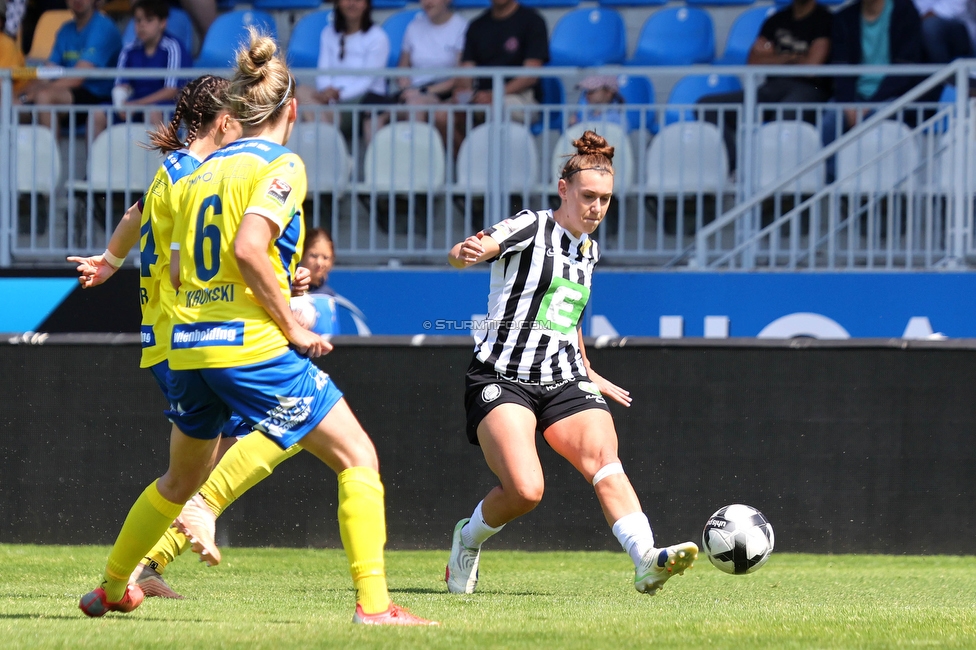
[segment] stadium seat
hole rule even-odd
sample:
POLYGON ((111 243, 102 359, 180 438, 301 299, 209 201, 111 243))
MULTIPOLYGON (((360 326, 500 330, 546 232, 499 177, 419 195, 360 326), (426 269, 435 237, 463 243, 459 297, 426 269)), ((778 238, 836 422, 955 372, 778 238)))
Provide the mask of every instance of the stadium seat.
POLYGON ((148 141, 145 124, 138 123, 111 125, 96 137, 92 143, 88 159, 88 180, 75 180, 71 186, 77 192, 85 192, 90 185, 95 192, 125 192, 140 193, 149 188, 162 160, 159 153, 144 147, 148 141))
POLYGON ((598 0, 599 5, 610 7, 636 7, 659 6, 667 4, 667 0, 598 0))
POLYGON ((372 0, 372 5, 373 9, 400 9, 406 6, 408 0, 372 0))
POLYGON ((745 5, 753 4, 756 0, 685 0, 687 5, 702 6, 706 7, 711 6, 722 6, 745 5))
MULTIPOLYGON (((652 82, 646 77, 631 75, 622 75, 619 80, 618 91, 626 104, 648 105, 655 103, 655 94, 652 82)), ((641 128, 641 111, 627 110, 626 117, 628 128, 632 131, 641 128)), ((656 112, 652 109, 648 109, 644 118, 643 127, 647 129, 652 133, 657 133, 658 129, 656 112)))
MULTIPOLYGON (((690 75, 682 78, 673 86, 668 98, 667 103, 671 105, 693 105, 703 96, 741 90, 741 84, 737 77, 726 75, 690 75)), ((690 109, 680 110, 671 108, 665 112, 665 124, 670 124, 681 120, 688 121, 697 120, 697 111, 690 109)))
POLYGON ((595 121, 584 121, 568 127, 559 138, 556 143, 552 154, 551 181, 549 187, 554 187, 567 160, 565 156, 575 153, 572 142, 577 139, 586 131, 591 130, 605 138, 608 143, 615 148, 613 163, 615 171, 615 191, 622 193, 633 184, 634 174, 636 165, 631 142, 624 128, 620 125, 615 123, 595 121))
MULTIPOLYGON (((528 128, 521 124, 504 122, 497 125, 502 128, 501 137, 501 158, 504 162, 501 183, 502 191, 508 194, 516 194, 531 191, 538 180, 539 157, 535 142, 528 128)), ((492 149, 493 125, 486 123, 473 128, 465 138, 459 150, 456 164, 455 191, 459 193, 468 192, 482 196, 488 192, 490 175, 489 170, 492 149)))
MULTIPOLYGON (((764 124, 760 127, 756 137, 756 154, 758 162, 758 186, 762 188, 788 175, 807 160, 817 154, 822 147, 820 134, 813 125, 800 121, 778 121, 764 124)), ((825 168, 821 165, 800 177, 797 182, 784 187, 782 192, 799 192, 803 194, 811 194, 817 191, 823 186, 825 168)))
POLYGON ((839 191, 846 194, 866 194, 905 190, 907 180, 915 173, 920 161, 920 152, 918 142, 908 126, 899 122, 885 120, 867 133, 841 148, 837 154, 837 179, 839 191), (857 170, 883 152, 887 153, 877 161, 870 164, 862 171, 857 170))
POLYGON ((626 56, 626 29, 621 15, 613 9, 590 8, 573 10, 561 17, 553 28, 550 38, 550 66, 597 66, 622 63, 626 56), (586 43, 586 47, 581 47, 581 43, 586 43))
POLYGON ((247 27, 254 26, 272 37, 277 38, 275 22, 271 15, 263 11, 253 10, 236 10, 218 16, 205 35, 200 51, 194 64, 195 68, 227 68, 233 65, 236 50, 247 38, 247 27))
POLYGON ((387 67, 397 67, 400 56, 403 37, 407 26, 421 10, 419 9, 410 9, 397 12, 387 17, 382 24, 382 27, 388 36, 390 45, 390 51, 387 63, 387 67))
POLYGON ((313 12, 307 14, 297 21, 291 31, 286 55, 286 59, 290 67, 297 68, 316 68, 318 64, 321 34, 324 28, 333 23, 332 9, 313 12))
POLYGON ((727 38, 723 55, 714 62, 718 65, 745 65, 752 46, 759 34, 762 25, 768 17, 775 13, 776 7, 765 6, 748 9, 739 14, 730 28, 727 38))
MULTIPOLYGON (((819 0, 821 4, 828 5, 840 5, 845 3, 849 0, 819 0)), ((775 0, 775 4, 781 6, 790 4, 791 0, 775 0)))
POLYGON ((11 166, 11 172, 14 176, 14 187, 18 193, 36 193, 48 196, 52 196, 60 178, 60 168, 61 162, 55 137, 50 128, 38 125, 16 125, 16 164, 11 166))
POLYGON ((631 65, 684 65, 712 63, 715 55, 715 43, 713 23, 709 14, 704 10, 694 7, 665 8, 651 15, 645 22, 641 30, 634 55, 627 63, 631 65))
MULTIPOLYGON (((194 41, 194 29, 192 21, 187 13, 180 9, 171 7, 169 13, 166 31, 183 44, 186 48, 188 52, 192 53, 194 41)), ((123 45, 128 45, 136 40, 135 28, 133 20, 129 20, 122 35, 122 39, 123 45)))
POLYGON ((454 0, 451 6, 455 9, 482 9, 490 7, 490 0, 454 0))
POLYGON ((300 122, 295 124, 287 146, 307 162, 308 188, 309 193, 327 194, 344 192, 348 186, 353 165, 344 137, 333 125, 319 122, 300 122))
POLYGON ((306 9, 318 9, 322 3, 320 0, 253 0, 253 8, 266 11, 284 11, 306 9))
POLYGON ((233 10, 237 3, 237 0, 217 0, 217 6, 218 10, 223 11, 233 10))
POLYGON ((561 130, 563 122, 561 106, 566 103, 566 94, 564 85, 561 79, 556 77, 541 77, 539 81, 540 93, 540 104, 544 106, 557 106, 561 108, 544 108, 539 117, 531 126, 532 135, 539 135, 546 128, 550 129, 561 130))
POLYGON ((49 10, 42 13, 36 25, 31 44, 30 50, 26 56, 27 63, 42 63, 49 59, 57 33, 64 24, 73 19, 72 13, 66 9, 61 10, 49 10))
POLYGON ((580 0, 521 0, 520 4, 530 7, 539 9, 554 8, 577 7, 580 0))
POLYGON ((684 122, 665 126, 653 139, 647 151, 647 169, 644 188, 650 193, 672 194, 690 193, 719 194, 723 192, 728 174, 728 163, 723 140, 718 128, 711 124, 703 122, 684 122))
POLYGON ((361 193, 377 192, 420 193, 439 190, 445 183, 445 150, 441 136, 435 128, 423 122, 397 122, 384 126, 375 133, 365 152, 361 193))

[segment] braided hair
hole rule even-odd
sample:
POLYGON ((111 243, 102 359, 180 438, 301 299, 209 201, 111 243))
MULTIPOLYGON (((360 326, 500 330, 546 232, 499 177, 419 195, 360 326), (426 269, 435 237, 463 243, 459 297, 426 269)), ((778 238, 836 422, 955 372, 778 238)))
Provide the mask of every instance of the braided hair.
POLYGON ((160 151, 164 155, 187 146, 200 136, 204 126, 213 122, 225 105, 229 83, 226 79, 212 75, 204 75, 187 83, 181 91, 172 120, 167 124, 161 124, 149 136, 151 149, 160 151), (186 126, 186 141, 180 140, 179 131, 181 126, 186 126))
POLYGON ((576 154, 570 155, 562 170, 560 178, 568 181, 572 176, 581 171, 592 170, 613 174, 612 160, 614 153, 614 147, 610 146, 604 138, 593 131, 585 131, 581 137, 572 143, 577 150, 576 154))

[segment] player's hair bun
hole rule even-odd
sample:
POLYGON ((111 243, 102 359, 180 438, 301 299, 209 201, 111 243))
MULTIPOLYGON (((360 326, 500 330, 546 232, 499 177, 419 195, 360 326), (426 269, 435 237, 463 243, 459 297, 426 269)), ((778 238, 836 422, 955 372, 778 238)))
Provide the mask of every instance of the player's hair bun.
POLYGON ((577 153, 582 156, 587 156, 602 155, 612 162, 615 148, 607 143, 606 139, 599 135, 593 131, 588 130, 583 133, 581 137, 573 142, 573 146, 577 149, 577 153))
POLYGON ((264 77, 268 71, 266 66, 277 54, 277 45, 272 37, 260 33, 252 27, 249 31, 249 44, 242 46, 237 53, 237 65, 240 75, 258 80, 264 77))

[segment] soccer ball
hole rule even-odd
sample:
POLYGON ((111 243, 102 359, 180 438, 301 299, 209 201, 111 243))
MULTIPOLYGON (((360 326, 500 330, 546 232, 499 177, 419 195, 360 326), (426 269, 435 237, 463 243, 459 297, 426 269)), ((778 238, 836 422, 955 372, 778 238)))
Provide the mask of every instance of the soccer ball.
POLYGON ((702 546, 711 563, 719 569, 727 573, 736 575, 754 572, 765 564, 774 547, 774 535, 772 526, 762 513, 750 506, 739 504, 733 504, 721 508, 711 516, 705 526, 702 536, 702 546))

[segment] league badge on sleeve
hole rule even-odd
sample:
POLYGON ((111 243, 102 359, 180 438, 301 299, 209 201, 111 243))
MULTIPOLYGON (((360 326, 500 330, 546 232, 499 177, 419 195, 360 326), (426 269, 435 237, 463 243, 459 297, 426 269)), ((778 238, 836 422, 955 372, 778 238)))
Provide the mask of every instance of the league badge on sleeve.
POLYGON ((292 188, 287 182, 279 178, 274 178, 271 183, 266 195, 283 206, 291 192, 292 188))

